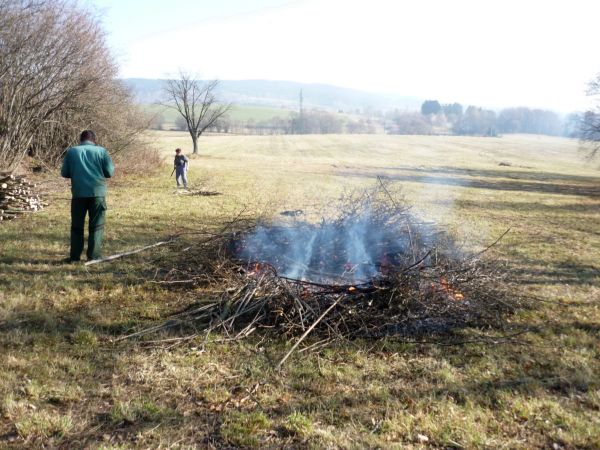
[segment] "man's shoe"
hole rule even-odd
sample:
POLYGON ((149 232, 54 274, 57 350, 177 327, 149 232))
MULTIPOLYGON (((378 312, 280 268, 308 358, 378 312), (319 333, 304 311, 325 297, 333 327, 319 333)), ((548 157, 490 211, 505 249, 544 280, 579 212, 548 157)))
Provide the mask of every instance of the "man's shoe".
POLYGON ((60 261, 65 264, 71 264, 75 263, 80 262, 80 259, 73 259, 70 257, 68 257, 60 261))

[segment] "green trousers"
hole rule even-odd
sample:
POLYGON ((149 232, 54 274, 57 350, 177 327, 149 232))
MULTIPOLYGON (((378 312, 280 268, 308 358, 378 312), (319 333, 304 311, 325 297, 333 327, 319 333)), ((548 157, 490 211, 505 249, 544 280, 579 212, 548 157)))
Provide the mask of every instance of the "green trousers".
POLYGON ((89 260, 101 258, 101 248, 104 231, 105 213, 107 208, 105 197, 81 197, 79 198, 72 198, 71 207, 71 238, 70 259, 74 261, 80 260, 84 245, 84 231, 86 215, 89 213, 89 231, 87 251, 87 259, 89 260))

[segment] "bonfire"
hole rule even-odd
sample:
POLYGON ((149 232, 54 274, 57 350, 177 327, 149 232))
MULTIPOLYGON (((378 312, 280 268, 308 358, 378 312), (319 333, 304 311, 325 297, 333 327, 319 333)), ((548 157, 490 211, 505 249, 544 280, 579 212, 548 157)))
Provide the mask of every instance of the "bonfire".
POLYGON ((258 333, 295 341, 292 351, 311 336, 303 350, 327 345, 339 340, 391 338, 419 341, 432 338, 447 339, 456 330, 467 327, 479 329, 498 325, 499 318, 516 307, 515 300, 510 298, 505 277, 492 263, 483 261, 484 251, 472 254, 459 249, 447 233, 432 224, 416 219, 400 196, 390 194, 390 188, 383 183, 375 189, 344 198, 337 209, 338 214, 313 222, 296 215, 287 222, 260 222, 241 226, 239 221, 185 249, 185 257, 164 273, 161 283, 178 287, 196 285, 217 294, 175 315, 167 322, 130 336, 176 327, 193 330, 185 336, 169 339, 180 342, 219 331, 227 339, 237 340, 258 333))

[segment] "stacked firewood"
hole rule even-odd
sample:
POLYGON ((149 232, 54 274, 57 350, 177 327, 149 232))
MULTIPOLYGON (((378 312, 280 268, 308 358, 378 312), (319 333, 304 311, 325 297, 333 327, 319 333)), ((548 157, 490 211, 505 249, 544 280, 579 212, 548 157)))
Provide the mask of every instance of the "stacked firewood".
POLYGON ((42 209, 45 205, 34 191, 36 185, 27 181, 23 176, 10 174, 8 175, 0 175, 0 221, 10 220, 14 219, 23 214, 37 211, 42 209))

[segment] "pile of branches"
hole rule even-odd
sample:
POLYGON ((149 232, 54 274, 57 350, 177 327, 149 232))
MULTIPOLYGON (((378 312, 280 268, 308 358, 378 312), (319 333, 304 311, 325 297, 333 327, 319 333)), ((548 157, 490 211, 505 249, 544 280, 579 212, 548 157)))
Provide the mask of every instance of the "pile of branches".
POLYGON ((22 176, 9 174, 5 175, 0 175, 0 221, 9 220, 14 219, 23 214, 40 210, 46 205, 34 191, 36 185, 28 181, 22 176))
POLYGON ((241 259, 239 249, 263 224, 243 227, 235 231, 229 230, 208 235, 194 246, 178 250, 184 257, 168 269, 164 264, 156 270, 154 282, 181 288, 200 287, 202 293, 212 292, 210 298, 172 316, 169 321, 126 337, 175 328, 189 331, 182 336, 166 338, 170 342, 182 342, 206 334, 217 332, 229 339, 236 340, 258 333, 296 341, 292 351, 311 334, 310 344, 303 349, 327 345, 338 340, 394 337, 407 341, 421 342, 433 339, 446 339, 456 330, 467 327, 482 329, 502 326, 502 318, 518 306, 519 300, 513 293, 504 273, 482 259, 486 251, 472 254, 460 251, 445 232, 418 222, 408 211, 404 203, 394 200, 387 190, 366 194, 359 200, 354 199, 342 209, 342 216, 332 220, 335 224, 351 215, 370 214, 378 225, 399 234, 398 239, 408 241, 410 246, 394 249, 402 254, 391 255, 384 268, 368 280, 350 282, 345 279, 322 281, 292 278, 281 275, 282 266, 277 262, 241 259))

